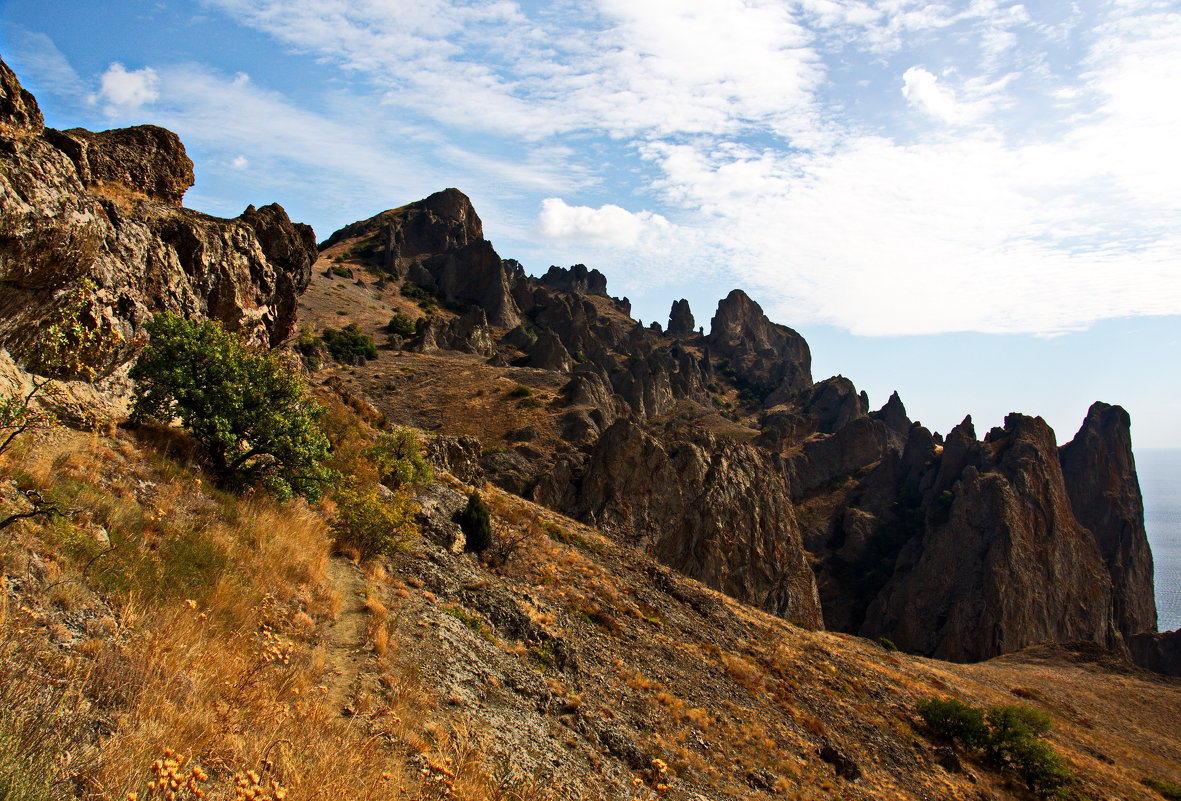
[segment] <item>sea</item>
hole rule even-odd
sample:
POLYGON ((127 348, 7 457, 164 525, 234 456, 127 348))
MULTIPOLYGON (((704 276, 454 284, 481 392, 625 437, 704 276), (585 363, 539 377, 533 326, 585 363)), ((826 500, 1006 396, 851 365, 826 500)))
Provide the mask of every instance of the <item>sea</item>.
POLYGON ((1135 451, 1136 466, 1144 502, 1146 530, 1154 558, 1156 599, 1158 614, 1158 631, 1169 631, 1181 628, 1181 450, 1154 449, 1135 451))

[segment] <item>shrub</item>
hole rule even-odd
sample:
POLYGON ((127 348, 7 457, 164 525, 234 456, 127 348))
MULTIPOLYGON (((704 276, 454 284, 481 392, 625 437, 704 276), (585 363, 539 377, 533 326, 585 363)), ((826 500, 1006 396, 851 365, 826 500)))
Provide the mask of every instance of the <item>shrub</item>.
POLYGON ((930 699, 919 702, 918 710, 927 726, 940 735, 971 748, 983 747, 989 740, 984 711, 955 699, 930 699))
POLYGON ((414 518, 416 504, 404 493, 395 494, 392 498, 381 497, 376 486, 365 486, 361 482, 354 480, 346 483, 332 495, 337 505, 336 516, 332 525, 332 530, 338 541, 353 545, 366 556, 392 553, 418 533, 414 518))
POLYGON ((1181 786, 1170 782, 1154 778, 1147 777, 1141 780, 1142 784, 1157 792, 1162 796, 1169 801, 1181 801, 1181 786))
POLYGON ((417 432, 409 428, 398 428, 391 432, 381 434, 375 443, 365 451, 365 456, 371 461, 378 473, 382 482, 396 487, 430 483, 433 478, 432 469, 423 456, 422 445, 417 432))
POLYGON ((930 699, 918 703, 918 709, 927 725, 934 731, 970 749, 982 749, 989 762, 995 766, 1011 769, 1037 796, 1045 798, 1060 797, 1062 790, 1074 782, 1074 776, 1062 763, 1061 759, 1050 744, 1040 738, 1049 731, 1052 719, 1045 713, 1024 705, 996 706, 985 710, 951 699, 930 699))
POLYGON ((473 491, 469 496, 467 505, 454 516, 454 521, 459 524, 466 537, 466 549, 478 553, 484 551, 491 545, 492 535, 489 509, 477 491, 473 491))
POLYGON ((403 313, 396 311, 387 325, 387 331, 392 334, 404 337, 408 337, 414 335, 416 331, 416 327, 415 323, 410 317, 403 313))
POLYGON ((510 397, 519 398, 530 397, 533 393, 533 389, 523 384, 519 384, 508 393, 510 397))
POLYGON ((81 378, 92 382, 102 367, 107 366, 125 339, 120 332, 98 322, 89 325, 84 319, 97 290, 91 279, 83 279, 75 289, 67 293, 48 324, 41 330, 26 356, 29 368, 42 374, 70 378, 81 378))
POLYGON ((350 268, 342 266, 339 264, 333 264, 330 268, 331 273, 339 277, 351 279, 354 275, 353 270, 350 268))
POLYGON ((883 636, 878 639, 878 642, 881 647, 887 651, 892 652, 896 652, 899 650, 896 644, 890 639, 883 636))
POLYGON ((351 323, 341 330, 326 328, 322 334, 322 338, 331 356, 338 362, 354 364, 362 360, 372 360, 377 358, 377 350, 374 341, 360 330, 356 323, 351 323))
POLYGON ((317 425, 323 409, 308 396, 302 378, 275 352, 255 349, 213 321, 189 321, 165 311, 145 326, 151 338, 130 374, 136 383, 132 420, 155 420, 167 424, 178 416, 182 424, 204 448, 219 483, 238 488, 260 483, 281 498, 302 494, 315 503, 332 474, 322 465, 328 456, 328 440, 317 425))

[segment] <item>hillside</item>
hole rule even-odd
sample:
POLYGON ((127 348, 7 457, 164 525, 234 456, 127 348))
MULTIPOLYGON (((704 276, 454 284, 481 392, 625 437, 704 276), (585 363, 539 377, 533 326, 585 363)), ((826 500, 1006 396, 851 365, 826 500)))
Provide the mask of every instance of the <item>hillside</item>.
MULTIPOLYGON (((34 100, 0 61, 0 430, 0 799, 31 799, 549 799, 1158 799, 1181 781, 1181 678, 1169 676, 1176 634, 1155 634, 1148 623, 1151 573, 1124 410, 1099 402, 1064 449, 1041 419, 1017 414, 979 440, 968 420, 944 437, 910 421, 897 395, 876 411, 845 377, 813 381, 807 343, 737 289, 720 302, 706 334, 684 301, 673 304, 668 327, 641 327, 598 272, 579 265, 533 277, 494 251, 469 200, 453 188, 345 227, 314 252, 311 232, 271 205, 226 221, 179 207, 192 167, 174 134, 149 127, 99 133, 45 129, 34 100), (136 359, 152 351, 162 311, 221 333, 229 353, 255 354, 316 408, 335 484, 314 504, 230 481, 199 434, 127 416, 136 359), (921 714, 924 702, 949 698, 1048 723, 1019 760, 999 735, 985 743, 954 741, 921 714), (454 516, 478 490, 491 508, 491 544, 476 554, 454 516), (355 533, 369 513, 377 520, 376 540, 355 533)), ((240 396, 255 411, 272 402, 258 383, 240 396)), ((213 372, 193 361, 189 377, 213 372)))

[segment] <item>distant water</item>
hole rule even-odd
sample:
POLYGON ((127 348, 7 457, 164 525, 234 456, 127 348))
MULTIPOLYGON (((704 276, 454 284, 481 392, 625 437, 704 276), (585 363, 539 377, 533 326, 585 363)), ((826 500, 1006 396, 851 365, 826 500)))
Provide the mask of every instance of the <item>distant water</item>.
POLYGON ((1155 590, 1158 615, 1158 630, 1165 631, 1181 628, 1181 450, 1143 450, 1135 453, 1137 471, 1144 500, 1146 528, 1154 559, 1155 571, 1155 590))

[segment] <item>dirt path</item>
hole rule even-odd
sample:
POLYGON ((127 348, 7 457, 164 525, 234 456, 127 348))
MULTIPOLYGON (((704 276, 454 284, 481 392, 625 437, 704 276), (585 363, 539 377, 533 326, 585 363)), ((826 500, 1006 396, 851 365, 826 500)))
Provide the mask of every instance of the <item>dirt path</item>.
POLYGON ((329 700, 336 709, 343 711, 351 702, 351 691, 369 657, 365 644, 368 612, 364 604, 366 583, 359 569, 349 560, 342 557, 334 556, 329 559, 327 573, 335 590, 340 594, 341 608, 336 618, 327 628, 329 638, 326 662, 328 694, 329 700))

